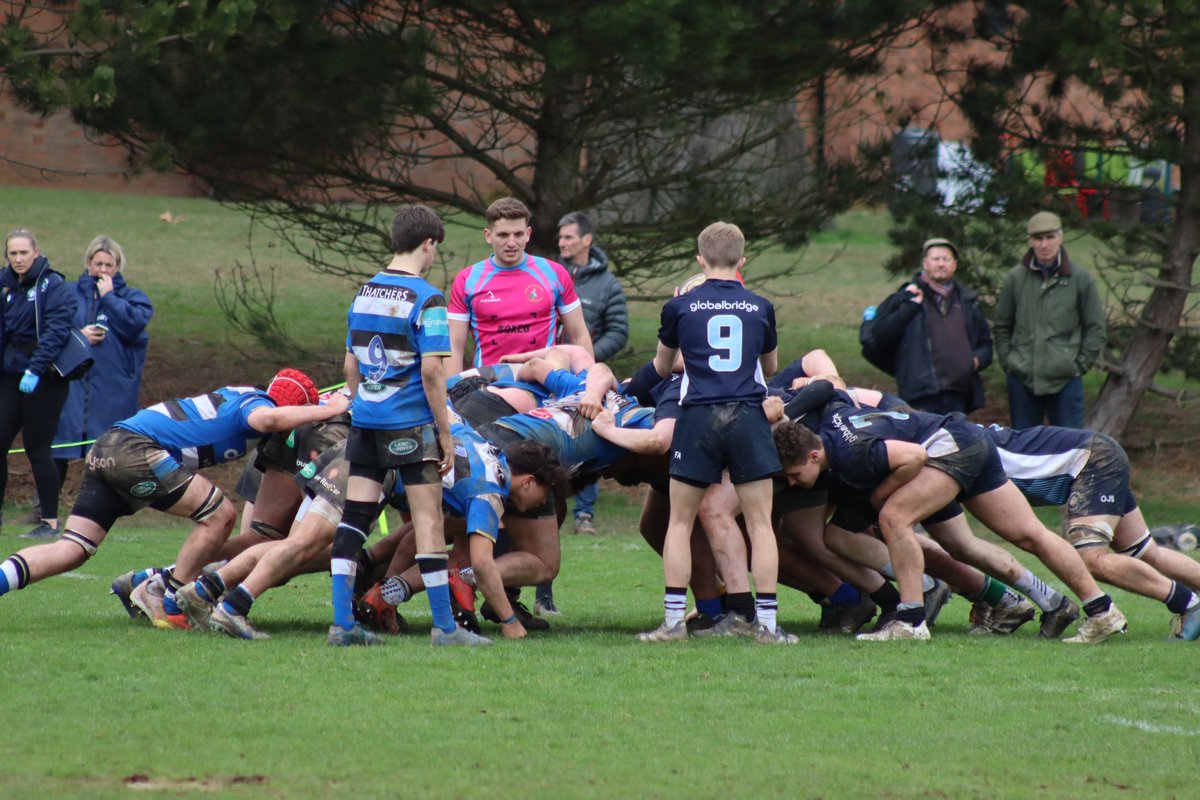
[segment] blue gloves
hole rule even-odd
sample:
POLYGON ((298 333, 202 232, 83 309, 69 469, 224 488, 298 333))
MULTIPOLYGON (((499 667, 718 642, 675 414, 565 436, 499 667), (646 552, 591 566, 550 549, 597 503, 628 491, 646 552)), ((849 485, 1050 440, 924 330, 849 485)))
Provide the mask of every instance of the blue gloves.
POLYGON ((24 393, 31 393, 35 391, 39 381, 39 376, 34 374, 27 370, 24 373, 19 383, 19 390, 24 393))

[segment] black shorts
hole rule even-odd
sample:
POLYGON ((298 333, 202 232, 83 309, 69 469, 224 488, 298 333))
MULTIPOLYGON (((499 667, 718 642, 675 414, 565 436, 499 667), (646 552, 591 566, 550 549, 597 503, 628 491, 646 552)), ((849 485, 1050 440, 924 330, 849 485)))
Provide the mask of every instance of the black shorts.
POLYGON ((956 499, 963 500, 992 491, 1004 485, 1008 480, 995 444, 983 430, 962 418, 961 422, 950 422, 944 429, 953 441, 926 443, 929 454, 927 465, 946 473, 958 483, 961 491, 956 499))
POLYGON ((519 413, 503 397, 485 388, 479 388, 478 390, 466 393, 453 403, 455 411, 470 425, 475 428, 493 422, 505 416, 513 415, 519 413))
POLYGON ((348 415, 340 415, 330 420, 304 425, 292 431, 272 433, 259 444, 254 462, 256 468, 261 471, 272 469, 293 474, 334 445, 346 439, 350 427, 348 415))
POLYGON ((827 473, 822 473, 813 487, 807 488, 796 486, 790 486, 785 479, 775 478, 774 483, 774 490, 772 512, 777 517, 796 511, 826 506, 829 501, 829 494, 827 473))
POLYGON ((83 480, 72 514, 92 520, 107 530, 117 518, 129 515, 149 506, 163 511, 178 503, 196 473, 183 466, 161 446, 149 438, 115 426, 103 434, 89 450, 85 460, 83 480))
POLYGON ((696 486, 704 486, 720 483, 722 471, 728 468, 732 484, 740 484, 765 479, 782 470, 769 424, 759 403, 723 403, 685 406, 674 430, 670 471, 671 477, 696 486))
POLYGON ((263 474, 257 467, 254 460, 248 460, 245 464, 234 489, 235 494, 247 502, 252 503, 256 502, 257 494, 259 490, 263 474))
MULTIPOLYGON (((878 523, 878 512, 871 504, 866 493, 847 493, 839 498, 840 502, 830 520, 830 524, 851 532, 859 533, 867 531, 870 527, 878 523)), ((926 525, 940 523, 964 514, 962 506, 956 502, 952 502, 920 521, 926 525)))
POLYGON ((431 423, 411 428, 396 430, 380 430, 351 427, 346 444, 346 456, 351 465, 364 467, 370 470, 396 469, 407 486, 441 482, 436 468, 442 454, 437 440, 436 426, 431 423))

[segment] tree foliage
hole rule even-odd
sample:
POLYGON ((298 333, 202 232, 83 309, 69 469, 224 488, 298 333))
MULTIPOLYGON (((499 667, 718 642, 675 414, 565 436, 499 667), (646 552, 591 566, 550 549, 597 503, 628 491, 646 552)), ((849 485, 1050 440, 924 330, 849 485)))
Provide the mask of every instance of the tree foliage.
POLYGON ((982 288, 994 287, 1023 251, 1024 222, 1032 211, 1050 207, 1064 217, 1068 234, 1089 233, 1105 246, 1098 272, 1109 287, 1111 325, 1104 387, 1089 416, 1089 425, 1119 437, 1162 364, 1185 366, 1196 361, 1182 345, 1194 345, 1193 266, 1200 249, 1200 65, 1200 3, 1080 0, 1071 3, 1031 0, 1017 3, 980 5, 975 18, 948 17, 929 22, 928 32, 934 46, 933 69, 974 131, 973 153, 994 170, 994 178, 950 209, 919 201, 906 203, 893 233, 908 264, 916 263, 920 239, 930 231, 958 238, 982 288), (1158 189, 1141 189, 1124 167, 1167 162, 1178 172, 1178 188, 1171 196, 1170 213, 1137 217, 1138 204, 1162 201, 1158 189))
POLYGON ((78 121, 125 144, 135 165, 180 168, 203 179, 218 199, 262 210, 319 268, 336 272, 357 272, 386 252, 389 209, 399 202, 420 201, 478 216, 493 198, 510 193, 532 208, 535 252, 555 253, 557 219, 568 210, 587 209, 601 222, 601 239, 628 281, 677 274, 700 227, 718 217, 740 223, 755 244, 783 239, 792 244, 870 190, 874 176, 848 160, 811 159, 796 101, 820 82, 872 74, 888 44, 932 3, 903 0, 885 5, 867 0, 760 0, 735 4, 720 0, 510 0, 405 0, 349 2, 220 0, 180 3, 161 0, 84 0, 60 7, 16 5, 0 38, 0 58, 10 85, 24 106, 45 112, 68 107, 78 121))

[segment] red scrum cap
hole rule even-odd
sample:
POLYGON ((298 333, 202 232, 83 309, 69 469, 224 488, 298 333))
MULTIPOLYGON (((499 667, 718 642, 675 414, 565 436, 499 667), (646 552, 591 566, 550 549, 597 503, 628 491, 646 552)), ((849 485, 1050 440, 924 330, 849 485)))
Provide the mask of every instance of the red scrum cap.
POLYGON ((316 386, 310 378, 301 371, 291 368, 286 368, 279 371, 272 379, 267 389, 267 393, 278 406, 293 406, 316 405, 319 401, 319 394, 316 386))

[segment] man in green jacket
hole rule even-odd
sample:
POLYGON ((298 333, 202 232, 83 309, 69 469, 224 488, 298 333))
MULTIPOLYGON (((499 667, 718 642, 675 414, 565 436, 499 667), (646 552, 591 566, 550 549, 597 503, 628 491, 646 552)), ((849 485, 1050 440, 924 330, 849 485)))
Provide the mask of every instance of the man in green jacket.
POLYGON ((1095 363, 1105 342, 1106 316, 1093 278, 1081 267, 1071 262, 1063 245, 1062 223, 1056 213, 1040 212, 1030 218, 1026 226, 1030 248, 1019 265, 1008 274, 999 294, 993 328, 996 355, 1006 373, 1012 427, 1018 429, 1044 424, 1075 428, 1082 428, 1084 402, 1081 376, 1095 363))

